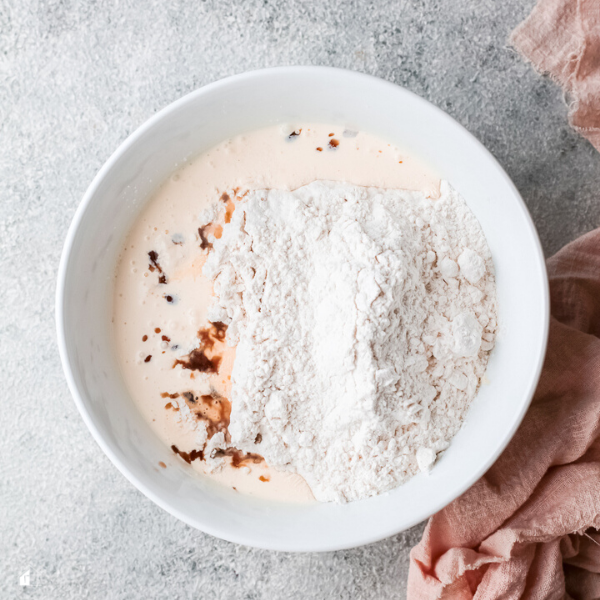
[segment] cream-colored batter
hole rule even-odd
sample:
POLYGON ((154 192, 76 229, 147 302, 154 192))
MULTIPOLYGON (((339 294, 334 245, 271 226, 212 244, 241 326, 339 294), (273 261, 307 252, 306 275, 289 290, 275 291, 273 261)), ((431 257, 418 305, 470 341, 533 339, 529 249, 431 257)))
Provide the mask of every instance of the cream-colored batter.
POLYGON ((188 460, 193 469, 241 492, 263 497, 296 502, 312 501, 312 493, 302 478, 294 474, 276 471, 254 457, 228 457, 220 461, 222 468, 212 471, 198 453, 202 448, 196 412, 216 429, 225 427, 228 414, 229 378, 236 352, 224 344, 221 333, 208 323, 206 313, 212 297, 211 283, 201 275, 207 249, 202 249, 223 224, 214 225, 199 235, 200 213, 220 200, 224 192, 229 194, 225 221, 235 206, 235 189, 239 196, 247 190, 271 188, 294 189, 318 179, 342 181, 358 185, 421 190, 430 195, 438 195, 439 181, 427 167, 393 145, 363 132, 344 131, 344 127, 304 123, 266 128, 228 140, 199 156, 168 179, 153 197, 129 233, 117 268, 113 323, 118 357, 126 384, 136 405, 165 444, 165 456, 159 466, 166 468, 175 461, 188 460), (199 334, 204 341, 204 356, 213 364, 215 374, 185 368, 191 350, 200 346, 199 334), (171 450, 174 445, 180 455, 171 450))

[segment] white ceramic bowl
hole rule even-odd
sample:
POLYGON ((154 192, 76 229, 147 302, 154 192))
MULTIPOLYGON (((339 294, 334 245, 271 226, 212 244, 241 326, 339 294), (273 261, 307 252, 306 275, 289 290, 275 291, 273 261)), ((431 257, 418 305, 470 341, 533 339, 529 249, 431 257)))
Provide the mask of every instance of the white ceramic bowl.
POLYGON ((317 66, 256 71, 221 80, 190 94, 159 112, 126 140, 101 169, 84 196, 69 230, 59 271, 56 308, 59 347, 67 380, 79 411, 98 444, 117 467, 144 494, 173 515, 196 528, 226 540, 262 548, 292 551, 321 551, 348 548, 376 541, 419 523, 451 502, 484 474, 505 447, 523 418, 537 383, 545 352, 549 318, 548 291, 544 260, 534 226, 514 185, 490 153, 458 123, 428 102, 395 85, 358 73, 317 66), (417 475, 404 485, 384 495, 344 505, 324 504, 291 506, 247 497, 196 476, 185 463, 165 470, 156 468, 166 450, 133 406, 116 366, 111 337, 112 276, 125 234, 151 192, 183 162, 231 136, 276 123, 303 121, 334 123, 373 133, 406 149, 428 163, 460 192, 483 226, 496 265, 500 331, 487 371, 488 385, 483 385, 468 414, 468 419, 430 475, 417 475))

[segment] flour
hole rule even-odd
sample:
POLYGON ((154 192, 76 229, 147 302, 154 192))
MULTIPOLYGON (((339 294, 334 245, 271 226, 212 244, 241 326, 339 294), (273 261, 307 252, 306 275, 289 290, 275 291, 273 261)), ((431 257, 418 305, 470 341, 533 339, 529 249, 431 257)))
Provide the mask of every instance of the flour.
POLYGON ((208 318, 228 323, 227 343, 237 346, 232 378, 231 446, 261 454, 272 468, 300 473, 308 483, 318 501, 349 501, 377 494, 398 486, 420 470, 428 471, 459 428, 483 376, 496 331, 495 286, 491 256, 479 224, 462 199, 446 182, 442 182, 440 199, 431 199, 418 192, 360 187, 318 180, 293 192, 277 190, 250 192, 238 206, 207 260, 203 272, 214 280, 216 299, 208 318))

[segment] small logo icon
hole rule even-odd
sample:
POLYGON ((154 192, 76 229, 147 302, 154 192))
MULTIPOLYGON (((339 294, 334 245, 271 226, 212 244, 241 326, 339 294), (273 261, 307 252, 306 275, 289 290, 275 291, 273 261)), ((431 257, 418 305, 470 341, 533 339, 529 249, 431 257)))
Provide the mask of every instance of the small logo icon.
POLYGON ((30 570, 28 570, 20 576, 19 580, 19 584, 22 586, 30 586, 31 584, 30 574, 30 570))

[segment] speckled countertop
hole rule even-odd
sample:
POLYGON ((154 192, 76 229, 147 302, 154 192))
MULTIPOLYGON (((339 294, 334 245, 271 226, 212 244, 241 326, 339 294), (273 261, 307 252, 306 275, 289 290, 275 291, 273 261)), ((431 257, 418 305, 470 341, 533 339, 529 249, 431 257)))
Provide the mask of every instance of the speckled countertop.
POLYGON ((528 14, 534 0, 386 0, 378 1, 166 0, 93 2, 0 0, 0 397, 2 401, 0 440, 0 598, 125 599, 139 598, 352 599, 404 598, 410 547, 418 541, 423 525, 374 545, 342 552, 294 555, 250 549, 223 542, 194 530, 157 508, 122 477, 94 443, 77 412, 65 384, 55 342, 53 309, 56 273, 63 240, 77 204, 95 173, 121 141, 156 111, 191 90, 228 75, 266 66, 301 64, 332 65, 366 72, 403 85, 443 108, 476 135, 502 163, 527 201, 548 255, 578 235, 600 225, 600 155, 568 127, 562 93, 552 82, 538 75, 506 46, 508 32, 528 14), (18 576, 29 570, 32 586, 20 587, 18 576))

